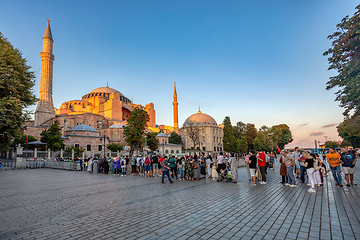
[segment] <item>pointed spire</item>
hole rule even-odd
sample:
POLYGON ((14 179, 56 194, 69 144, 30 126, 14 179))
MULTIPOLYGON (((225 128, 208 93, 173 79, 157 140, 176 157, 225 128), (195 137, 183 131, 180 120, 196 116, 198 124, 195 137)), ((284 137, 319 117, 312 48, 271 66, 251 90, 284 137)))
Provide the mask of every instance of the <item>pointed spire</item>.
POLYGON ((199 109, 198 113, 202 113, 200 109, 200 105, 198 105, 199 109))
POLYGON ((174 95, 177 95, 176 86, 176 82, 174 82, 174 95))
POLYGON ((106 87, 108 87, 108 80, 107 83, 106 87))
POLYGON ((48 22, 46 30, 44 34, 43 38, 47 38, 53 41, 52 35, 50 27, 50 21, 48 18, 48 22))

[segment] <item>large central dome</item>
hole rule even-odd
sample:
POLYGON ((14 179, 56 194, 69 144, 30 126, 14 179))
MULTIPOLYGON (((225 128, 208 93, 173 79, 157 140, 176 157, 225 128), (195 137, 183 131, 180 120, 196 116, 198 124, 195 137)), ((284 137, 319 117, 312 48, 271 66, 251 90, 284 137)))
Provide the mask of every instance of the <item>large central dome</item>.
POLYGON ((194 126, 202 126, 200 125, 207 126, 218 126, 215 120, 210 116, 206 114, 199 112, 188 117, 185 121, 183 125, 184 127, 187 126, 193 125, 194 126))
POLYGON ((95 89, 90 92, 91 93, 107 93, 111 94, 117 92, 121 95, 124 96, 122 93, 117 90, 114 89, 107 86, 108 87, 100 87, 95 89))

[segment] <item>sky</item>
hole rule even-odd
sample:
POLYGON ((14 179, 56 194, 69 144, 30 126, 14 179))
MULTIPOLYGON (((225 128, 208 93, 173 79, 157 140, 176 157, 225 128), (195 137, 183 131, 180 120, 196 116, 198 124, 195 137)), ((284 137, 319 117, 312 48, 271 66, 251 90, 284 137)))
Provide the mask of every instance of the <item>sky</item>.
POLYGON ((54 43, 53 99, 55 108, 59 108, 63 102, 78 99, 96 88, 107 86, 116 89, 136 103, 144 105, 151 102, 155 105, 157 124, 173 125, 172 107, 174 82, 176 82, 179 106, 179 123, 181 127, 187 117, 197 112, 199 104, 202 112, 211 115, 220 125, 227 115, 234 126, 239 121, 255 124, 257 128, 285 123, 290 127, 295 141, 286 147, 314 147, 314 141, 340 140, 335 127, 343 120, 343 109, 334 101, 336 89, 326 91, 326 83, 336 72, 327 70, 329 65, 327 59, 323 54, 332 44, 326 37, 336 31, 336 25, 346 15, 353 15, 358 2, 351 0, 304 0, 300 1, 278 0, 235 0, 217 1, 213 0, 181 1, 162 0, 102 1, 14 1, 1 2, 0 31, 16 48, 20 49, 36 76, 35 94, 39 97, 42 39, 49 17, 54 43))

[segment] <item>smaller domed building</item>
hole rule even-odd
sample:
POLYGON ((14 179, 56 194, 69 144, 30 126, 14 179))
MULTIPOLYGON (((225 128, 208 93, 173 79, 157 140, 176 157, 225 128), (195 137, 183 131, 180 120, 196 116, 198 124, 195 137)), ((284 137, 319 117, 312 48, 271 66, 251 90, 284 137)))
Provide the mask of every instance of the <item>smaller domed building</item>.
POLYGON ((184 123, 182 128, 179 129, 179 133, 182 138, 183 143, 185 149, 189 149, 194 150, 198 149, 204 152, 213 153, 217 153, 223 151, 223 128, 219 126, 215 120, 210 115, 202 113, 199 109, 198 113, 192 115, 187 118, 184 123))

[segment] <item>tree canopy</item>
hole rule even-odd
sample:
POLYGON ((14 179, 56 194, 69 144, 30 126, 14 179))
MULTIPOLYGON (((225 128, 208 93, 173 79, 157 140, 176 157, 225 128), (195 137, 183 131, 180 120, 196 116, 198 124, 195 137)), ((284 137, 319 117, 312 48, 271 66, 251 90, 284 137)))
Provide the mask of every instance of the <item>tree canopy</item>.
POLYGON ((182 139, 180 135, 174 132, 173 131, 170 135, 169 139, 169 143, 176 144, 182 144, 182 139))
POLYGON ((32 89, 34 85, 34 81, 35 77, 34 72, 30 70, 32 68, 27 63, 26 59, 22 57, 22 53, 17 49, 0 33, 0 151, 4 152, 8 150, 13 139, 20 136, 23 125, 28 118, 29 114, 25 109, 36 102, 36 99, 32 89))
POLYGON ((341 107, 345 108, 344 115, 348 115, 350 111, 354 111, 354 115, 359 115, 360 111, 359 107, 360 103, 360 41, 360 5, 357 5, 355 14, 351 17, 347 16, 343 18, 341 22, 336 25, 337 30, 332 34, 328 36, 328 39, 332 40, 332 46, 322 55, 328 56, 329 70, 336 70, 338 74, 335 76, 330 77, 330 79, 327 83, 326 89, 329 90, 335 88, 339 90, 336 93, 336 101, 339 101, 341 107))
POLYGON ((49 149, 53 151, 57 151, 64 147, 63 139, 61 137, 61 128, 58 120, 55 120, 50 126, 48 129, 42 131, 40 135, 41 135, 41 142, 48 144, 46 145, 47 149, 49 149))
POLYGON ((146 133, 146 144, 149 149, 154 152, 155 151, 159 148, 159 141, 157 137, 156 139, 156 137, 158 133, 154 132, 148 132, 150 133, 146 133))
POLYGON ((256 128, 254 124, 248 123, 239 122, 234 126, 231 125, 230 117, 225 117, 223 124, 224 124, 224 134, 223 143, 224 151, 242 153, 248 150, 257 149, 268 151, 275 151, 277 145, 282 150, 286 144, 292 142, 292 134, 287 124, 283 124, 275 125, 271 127, 263 126, 258 130, 256 128))
POLYGON ((129 144, 130 148, 130 156, 132 156, 135 149, 141 147, 141 146, 144 142, 144 135, 146 128, 147 123, 150 119, 148 113, 144 110, 139 108, 135 108, 131 113, 130 117, 127 120, 128 125, 123 127, 124 131, 125 141, 129 144))
POLYGON ((120 152, 124 150, 124 146, 120 144, 115 143, 111 143, 106 146, 106 147, 113 152, 115 152, 120 151, 120 152))
POLYGON ((325 144, 325 148, 335 148, 339 147, 339 144, 335 142, 331 141, 326 141, 325 144))

